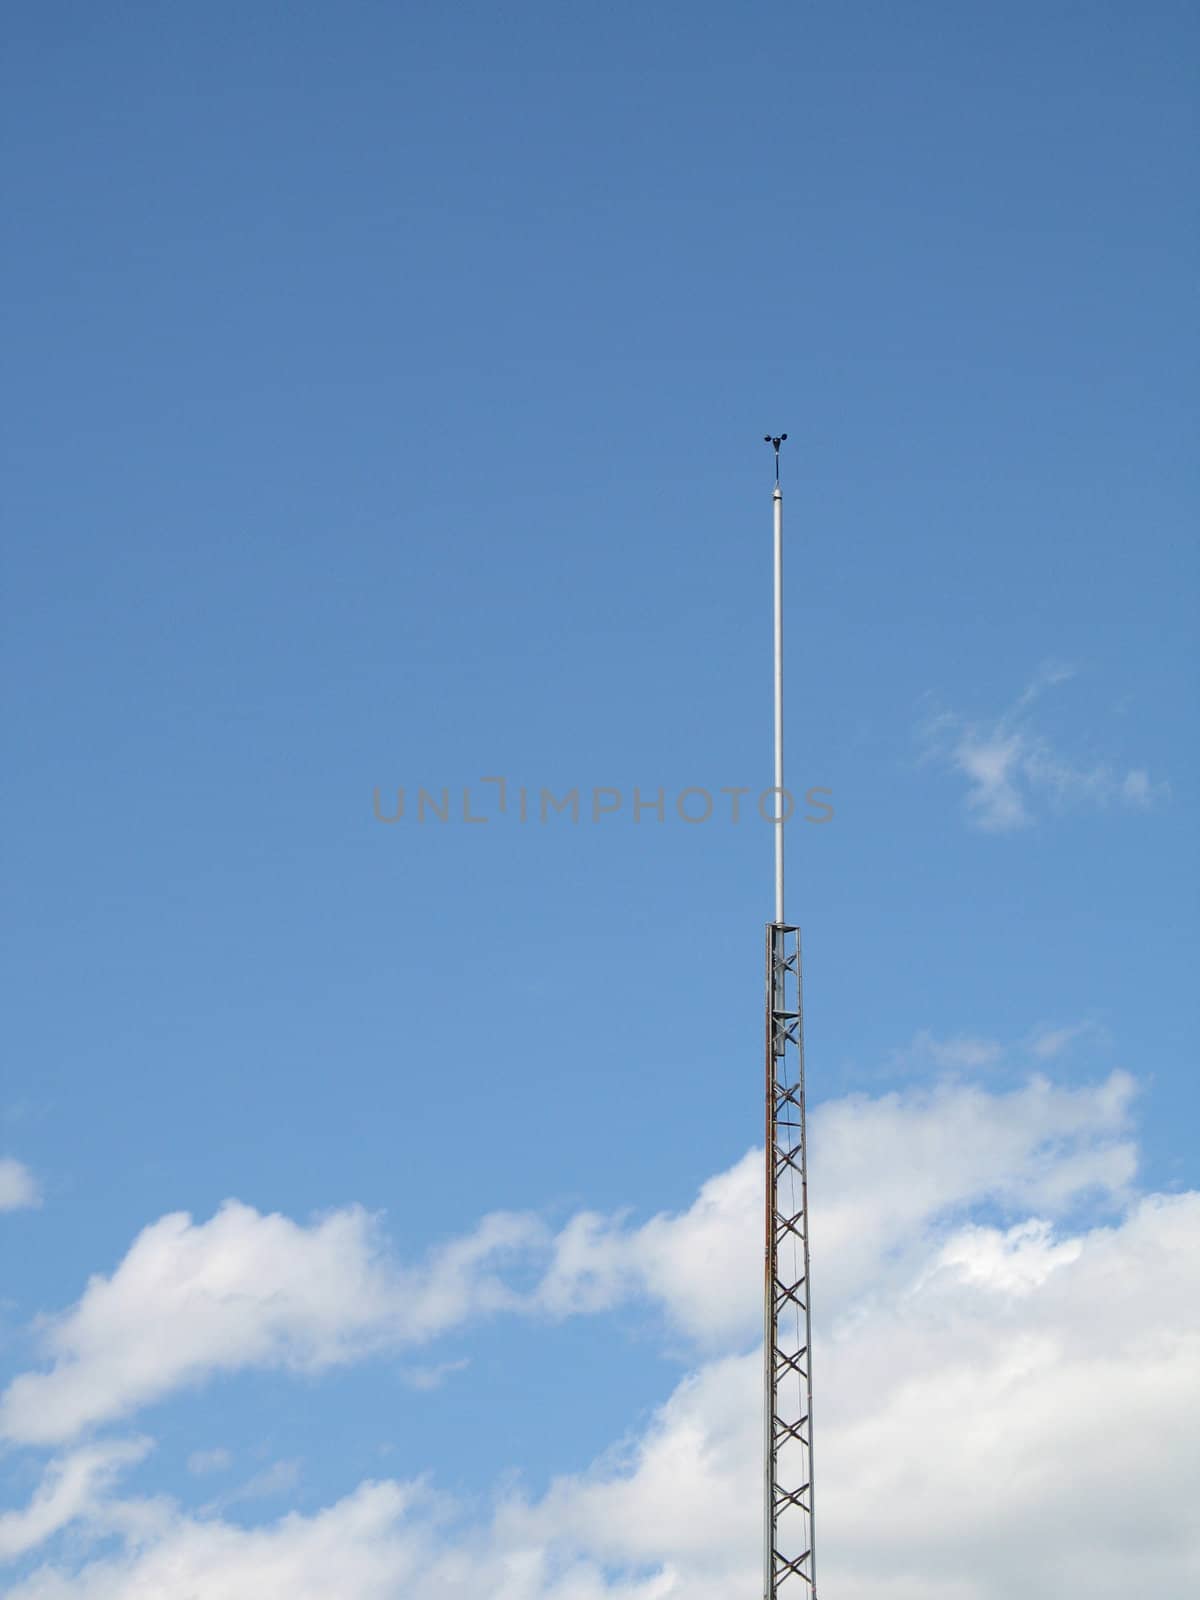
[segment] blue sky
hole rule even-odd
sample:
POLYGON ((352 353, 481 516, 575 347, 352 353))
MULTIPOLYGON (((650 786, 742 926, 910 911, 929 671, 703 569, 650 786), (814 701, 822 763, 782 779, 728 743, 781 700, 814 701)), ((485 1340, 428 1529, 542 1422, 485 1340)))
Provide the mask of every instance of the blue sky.
MULTIPOLYGON (((789 828, 789 913, 804 926, 812 1097, 860 1107, 968 1081, 995 1107, 1043 1071, 1065 1095, 1131 1075, 1127 1109, 1095 1111, 1098 1141, 1133 1140, 1139 1168, 1079 1202, 1090 1224, 1149 1192, 1175 1196, 1195 1184, 1196 173, 1194 9, 1184 4, 955 6, 495 6, 5 7, 6 546, 5 613, 8 1041, 0 1142, 41 1200, 8 1216, 2 1352, 8 1379, 49 1362, 34 1319, 78 1303, 91 1274, 113 1275, 141 1230, 178 1211, 204 1225, 228 1198, 301 1227, 353 1205, 376 1217, 388 1260, 419 1263, 499 1210, 560 1230, 578 1213, 677 1214, 759 1139, 762 924, 770 912, 770 829, 752 816, 688 827, 669 813, 680 790, 770 783, 770 460, 762 433, 786 428, 789 776, 832 792, 833 821, 789 828), (584 795, 585 821, 503 818, 482 776, 584 795), (417 823, 417 785, 451 789, 457 821, 417 823), (394 827, 374 820, 371 794, 406 787, 411 809, 394 827), (631 819, 633 788, 667 793, 667 821, 631 819), (585 820, 595 786, 622 792, 616 816, 585 820), (461 823, 464 787, 489 823, 461 823)), ((380 1347, 299 1376, 279 1361, 198 1367, 115 1425, 158 1442, 128 1482, 250 1526, 293 1508, 309 1515, 383 1473, 484 1500, 515 1471, 534 1498, 638 1431, 697 1361, 667 1309, 613 1294, 600 1316, 535 1311, 458 1317, 419 1349, 380 1347), (199 1475, 187 1458, 217 1450, 229 1464, 199 1475)), ((45 1457, 14 1445, 0 1465, 7 1503, 26 1505, 45 1457)), ((977 1221, 1041 1215, 994 1189, 968 1198, 977 1221)), ((508 1288, 531 1293, 544 1265, 531 1242, 508 1288)), ((73 1558, 48 1544, 23 1553, 18 1573, 73 1558)))

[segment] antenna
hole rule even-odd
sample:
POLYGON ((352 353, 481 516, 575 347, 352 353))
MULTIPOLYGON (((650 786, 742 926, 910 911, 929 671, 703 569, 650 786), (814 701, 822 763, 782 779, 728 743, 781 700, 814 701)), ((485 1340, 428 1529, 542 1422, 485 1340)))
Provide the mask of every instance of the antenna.
POLYGON ((773 496, 774 522, 774 763, 775 825, 775 923, 782 924, 784 920, 784 848, 785 800, 783 768, 783 677, 782 574, 782 492, 780 482, 780 447, 787 438, 787 433, 776 436, 766 435, 763 440, 773 446, 775 465, 775 482, 773 496))
POLYGON ((785 1584, 797 1600, 817 1600, 813 1487, 811 1338, 806 1120, 800 930, 784 919, 784 830, 788 809, 783 768, 782 494, 779 471, 780 447, 788 435, 764 436, 776 454, 773 499, 774 565, 774 640, 775 916, 766 928, 766 1073, 764 1343, 764 1600, 776 1600, 785 1584))

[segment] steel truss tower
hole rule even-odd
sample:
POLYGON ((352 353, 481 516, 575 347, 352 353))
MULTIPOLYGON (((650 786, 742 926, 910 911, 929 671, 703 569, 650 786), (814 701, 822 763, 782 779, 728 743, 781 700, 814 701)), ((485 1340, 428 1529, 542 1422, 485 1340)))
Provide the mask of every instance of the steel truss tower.
POLYGON ((766 928, 766 1071, 764 1345, 764 1600, 817 1599, 813 1483, 810 1269, 801 946, 799 929, 784 919, 784 824, 789 803, 783 780, 782 621, 782 494, 779 476, 779 449, 787 434, 766 437, 775 451, 774 525, 775 910, 775 918, 766 928))

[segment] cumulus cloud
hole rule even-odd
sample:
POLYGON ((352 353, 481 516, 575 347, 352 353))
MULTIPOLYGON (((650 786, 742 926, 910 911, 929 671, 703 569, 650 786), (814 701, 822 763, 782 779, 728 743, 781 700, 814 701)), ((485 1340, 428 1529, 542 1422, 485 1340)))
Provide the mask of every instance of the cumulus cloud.
POLYGON ((971 1084, 951 1084, 876 1097, 852 1096, 818 1109, 813 1136, 813 1239, 826 1286, 820 1293, 833 1303, 905 1270, 930 1227, 944 1227, 963 1208, 987 1203, 1014 1212, 1031 1208, 1051 1217, 1062 1215, 1088 1196, 1117 1203, 1134 1179, 1138 1157, 1128 1127, 1135 1080, 1117 1071, 1097 1085, 1069 1089, 1038 1076, 1019 1089, 993 1094, 971 1084))
MULTIPOLYGON (((761 1154, 750 1151, 737 1165, 705 1183, 690 1208, 635 1224, 623 1215, 580 1212, 553 1237, 537 1217, 496 1212, 415 1269, 396 1263, 375 1220, 357 1207, 337 1211, 307 1226, 230 1201, 205 1224, 174 1213, 145 1228, 111 1277, 94 1276, 76 1305, 48 1323, 42 1335, 51 1367, 17 1376, 0 1399, 0 1433, 17 1442, 53 1445, 218 1373, 264 1367, 313 1372, 426 1340, 472 1317, 503 1311, 559 1317, 594 1314, 633 1300, 650 1303, 687 1339, 709 1349, 752 1336, 759 1310, 757 1234, 761 1215, 761 1154), (503 1268, 518 1263, 536 1287, 519 1290, 505 1281, 503 1268)), ((1090 1190, 1116 1196, 1133 1177, 1136 1152, 1126 1136, 1133 1079, 1117 1073, 1101 1085, 1065 1090, 1042 1079, 1000 1096, 963 1084, 829 1103, 815 1112, 813 1140, 814 1250, 821 1265, 822 1296, 829 1307, 869 1278, 902 1270, 908 1241, 922 1224, 978 1202, 1013 1203, 1018 1196, 1053 1215, 1090 1190)))
MULTIPOLYGON (((1200 1194, 1137 1200, 1114 1224, 1071 1230, 1032 1217, 1006 1228, 969 1224, 948 1235, 931 1231, 911 1273, 888 1288, 851 1297, 823 1333, 817 1375, 822 1583, 827 1592, 855 1600, 1005 1600, 1017 1589, 1029 1600, 1123 1600, 1131 1593, 1186 1600, 1200 1570, 1200 1531, 1192 1514, 1191 1485, 1200 1473, 1200 1334, 1200 1194)), ((191 1593, 216 1600, 480 1600, 719 1600, 757 1590, 760 1357, 752 1352, 715 1356, 682 1380, 645 1429, 583 1473, 563 1476, 538 1498, 503 1492, 489 1517, 454 1510, 415 1484, 369 1483, 314 1517, 292 1515, 252 1530, 174 1510, 154 1530, 83 1566, 48 1563, 10 1591, 11 1600, 140 1600, 191 1593)))
POLYGON ((147 1440, 129 1440, 100 1443, 51 1461, 26 1508, 0 1513, 0 1561, 9 1561, 40 1545, 69 1523, 94 1516, 115 1479, 127 1468, 143 1458, 151 1446, 147 1440))
POLYGON ((1060 811, 1079 805, 1148 809, 1170 792, 1166 782, 1153 782, 1142 767, 1122 771, 1105 761, 1082 764, 1059 752, 1033 722, 1032 707, 1045 692, 1073 676, 1073 669, 1056 663, 1043 667, 1011 707, 993 720, 971 720, 956 712, 942 711, 927 717, 919 730, 925 756, 967 781, 966 808, 970 823, 984 831, 1004 832, 1032 825, 1042 805, 1060 811))
POLYGON ((587 1474, 559 1478, 540 1501, 529 1505, 512 1499, 501 1507, 495 1524, 499 1543, 566 1549, 600 1563, 606 1570, 629 1573, 650 1571, 664 1580, 663 1594, 756 1593, 753 1577, 761 1510, 754 1490, 761 1468, 762 1357, 756 1354, 718 1357, 688 1376, 655 1414, 644 1434, 617 1450, 587 1474))
POLYGON ((41 1202, 40 1189, 32 1173, 22 1162, 10 1157, 2 1157, 0 1161, 0 1212, 36 1207, 41 1202))
POLYGON ((1190 1592, 1200 1560, 1200 1540, 1181 1486, 1200 1473, 1200 1446, 1193 1423, 1200 1400, 1199 1279, 1200 1194, 1142 1201, 1121 1224, 1058 1239, 1045 1227, 967 1231, 939 1250, 935 1264, 911 1290, 838 1329, 823 1362, 822 1389, 829 1394, 823 1525, 839 1594, 940 1595, 993 1600, 1017 1587, 1033 1600, 1076 1594, 1107 1600, 1132 1592, 1178 1600, 1190 1592))
MULTIPOLYGON (((929 1234, 909 1276, 849 1299, 822 1334, 815 1371, 822 1585, 845 1600, 1002 1600, 1017 1589, 1030 1600, 1087 1594, 1090 1600, 1118 1600, 1132 1592, 1179 1600, 1192 1593, 1200 1550, 1189 1485, 1200 1475, 1200 1334, 1200 1194, 1142 1200, 1115 1226, 1060 1232, 1040 1218, 1002 1229, 969 1225, 945 1239, 929 1234)), ((757 1590, 760 1363, 757 1353, 713 1362, 683 1383, 622 1461, 556 1484, 541 1502, 507 1512, 528 1542, 564 1540, 617 1573, 654 1569, 671 1599, 708 1600, 757 1590)))
MULTIPOLYGON (((1135 1086, 1129 1074, 1115 1073, 1098 1085, 1064 1089, 1039 1076, 1017 1090, 993 1094, 971 1084, 949 1083, 876 1097, 854 1096, 817 1107, 812 1119, 812 1231, 818 1307, 834 1308, 865 1285, 902 1272, 925 1227, 944 1223, 962 1208, 987 1203, 1012 1207, 1029 1204, 1054 1217, 1087 1195, 1121 1197, 1136 1171, 1136 1149, 1129 1136, 1129 1112, 1135 1086)), ((761 1152, 752 1151, 731 1169, 706 1183, 690 1209, 633 1226, 625 1218, 582 1212, 559 1233, 537 1296, 543 1307, 558 1315, 605 1310, 634 1297, 658 1302, 676 1329, 709 1348, 752 1336, 759 1312, 761 1265, 755 1245, 762 1224, 761 1152)))
POLYGON ((754 1220, 762 1211, 761 1152, 749 1152, 735 1167, 705 1182, 692 1206, 680 1213, 664 1213, 633 1226, 625 1216, 587 1212, 576 1215, 554 1238, 550 1261, 534 1297, 538 1305, 553 1316, 593 1314, 637 1298, 656 1302, 679 1331, 708 1345, 743 1336, 753 1315, 761 1263, 755 1273, 754 1220), (713 1295, 713 1282, 725 1284, 726 1294, 713 1295))
POLYGON ((146 1547, 87 1564, 75 1575, 45 1567, 10 1591, 10 1600, 160 1600, 195 1596, 210 1600, 328 1600, 395 1600, 413 1569, 415 1553, 402 1523, 415 1491, 395 1483, 366 1483, 344 1500, 312 1517, 288 1516, 272 1526, 248 1530, 218 1519, 202 1520, 179 1514, 166 1518, 146 1547))
POLYGON ((0 1400, 0 1432, 12 1441, 46 1444, 66 1440, 91 1425, 116 1419, 215 1372, 274 1367, 311 1372, 346 1363, 377 1349, 419 1342, 472 1314, 512 1303, 516 1298, 486 1266, 542 1237, 537 1219, 493 1214, 471 1236, 448 1243, 424 1268, 403 1270, 391 1259, 377 1221, 357 1206, 333 1213, 307 1226, 230 1201, 209 1222, 198 1224, 185 1214, 170 1214, 144 1230, 111 1277, 95 1276, 74 1308, 49 1322, 42 1337, 53 1366, 16 1377, 0 1400))
MULTIPOLYGON (((1017 1587, 1028 1600, 1122 1600, 1131 1592, 1178 1600, 1195 1591, 1200 1545, 1188 1489, 1200 1472, 1200 1194, 1136 1196, 1129 1116, 1133 1080, 1119 1073, 1099 1084, 1067 1089, 1042 1079, 1003 1093, 964 1084, 828 1103, 814 1115, 814 1279, 817 1289, 816 1413, 823 1587, 847 1600, 1005 1600, 1017 1587)), ((574 1219, 554 1237, 519 1219, 451 1247, 494 1279, 489 1305, 539 1318, 600 1313, 621 1302, 648 1301, 691 1343, 693 1368, 646 1424, 582 1473, 563 1475, 537 1497, 504 1488, 490 1510, 452 1506, 421 1483, 367 1483, 313 1516, 289 1515, 251 1528, 165 1502, 114 1501, 106 1486, 62 1493, 59 1466, 11 1528, 9 1551, 27 1550, 73 1517, 105 1540, 88 1560, 84 1535, 9 1589, 10 1600, 140 1600, 191 1593, 209 1600, 480 1600, 719 1600, 757 1590, 761 1361, 755 1343, 761 1154, 753 1153, 703 1186, 691 1206, 642 1221, 596 1214, 574 1219), (504 1285, 495 1239, 519 1257, 521 1278, 536 1285, 519 1295, 504 1285)), ((99 1287, 151 1285, 140 1305, 161 1330, 185 1269, 124 1275, 145 1234, 111 1278, 95 1280, 61 1324, 75 1329, 61 1356, 71 1392, 86 1352, 93 1382, 116 1381, 130 1406, 129 1364, 144 1358, 124 1316, 78 1319, 99 1287), (79 1331, 84 1325, 125 1344, 126 1360, 102 1363, 79 1331)), ((448 1327, 459 1314, 458 1274, 435 1258, 417 1273, 397 1268, 370 1225, 364 1237, 338 1213, 360 1296, 396 1316, 397 1283, 411 1290, 410 1328, 448 1327)), ((306 1370, 376 1346, 375 1313, 328 1326, 284 1275, 277 1321, 255 1310, 255 1356, 306 1370)), ((241 1304, 252 1278, 236 1261, 243 1234, 232 1227, 224 1278, 211 1258, 217 1234, 177 1223, 172 1237, 207 1286, 199 1303, 209 1321, 209 1371, 234 1358, 215 1303, 241 1304)), ((271 1238, 295 1243, 285 1218, 271 1238)))

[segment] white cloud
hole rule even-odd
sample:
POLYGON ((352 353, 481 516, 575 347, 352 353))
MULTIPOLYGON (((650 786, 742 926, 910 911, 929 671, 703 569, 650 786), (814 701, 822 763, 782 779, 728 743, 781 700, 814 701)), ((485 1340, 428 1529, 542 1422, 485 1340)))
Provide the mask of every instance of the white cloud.
POLYGON ((922 1285, 941 1272, 949 1273, 961 1282, 995 1289, 1015 1295, 1043 1285, 1052 1272, 1077 1260, 1084 1246, 1077 1238, 1055 1244, 1051 1224, 1039 1219, 1030 1219, 1003 1231, 993 1227, 967 1226, 949 1238, 935 1259, 922 1285))
POLYGON ((965 1083, 869 1098, 854 1096, 819 1108, 813 1131, 813 1248, 821 1268, 817 1302, 832 1295, 834 1303, 905 1269, 925 1228, 945 1222, 966 1207, 988 1202, 1015 1211, 1035 1207, 1042 1215, 1059 1216, 1089 1194, 1119 1200, 1136 1172, 1136 1148, 1127 1136, 1134 1081, 1119 1071, 1098 1085, 1071 1090, 1037 1077, 1020 1089, 994 1094, 965 1083))
POLYGON ((55 1444, 90 1426, 118 1418, 215 1372, 271 1367, 313 1372, 360 1358, 371 1350, 423 1340, 468 1316, 516 1301, 487 1267, 542 1236, 537 1220, 494 1213, 468 1238, 452 1241, 424 1268, 405 1271, 390 1260, 377 1222, 357 1207, 336 1212, 307 1226, 230 1201, 208 1223, 196 1224, 185 1214, 170 1214, 142 1231, 112 1277, 95 1276, 74 1308, 48 1323, 43 1338, 53 1364, 49 1370, 17 1376, 0 1399, 0 1432, 13 1441, 55 1444))
POLYGON ((33 1175, 23 1163, 11 1157, 2 1157, 0 1161, 0 1212, 36 1207, 41 1203, 40 1189, 33 1175))
POLYGON ((280 1459, 254 1475, 241 1485, 225 1493, 205 1511, 223 1510, 232 1505, 266 1499, 276 1499, 289 1494, 299 1486, 302 1474, 302 1462, 296 1459, 280 1459))
MULTIPOLYGON (((822 1105, 814 1115, 814 1276, 818 1322, 817 1420, 822 1586, 845 1600, 1005 1600, 1017 1587, 1027 1600, 1122 1600, 1130 1592, 1177 1600, 1193 1593, 1200 1557, 1189 1486, 1200 1472, 1200 1195, 1132 1197, 1136 1153, 1127 1135, 1132 1079, 1117 1073, 1099 1085, 1065 1089, 1041 1079, 1002 1094, 962 1084, 822 1105), (1108 1220, 1079 1223, 1078 1199, 1099 1189, 1108 1220)), ((62 1360, 70 1399, 85 1362, 93 1386, 116 1380, 126 1410, 146 1386, 129 1378, 145 1351, 128 1337, 133 1308, 162 1335, 180 1332, 179 1284, 196 1276, 205 1337, 170 1381, 247 1356, 307 1369, 375 1347, 378 1303, 395 1312, 397 1283, 409 1286, 409 1329, 448 1326, 461 1312, 459 1282, 464 1259, 493 1279, 483 1307, 555 1315, 599 1312, 628 1299, 652 1300, 705 1354, 647 1425, 582 1474, 563 1476, 538 1498, 505 1491, 490 1514, 441 1502, 423 1485, 369 1482, 322 1512, 248 1528, 163 1502, 113 1501, 105 1489, 59 1493, 53 1514, 29 1515, 56 1495, 54 1468, 8 1545, 22 1551, 76 1517, 78 1539, 9 1591, 9 1600, 145 1600, 192 1595, 218 1600, 714 1600, 757 1591, 760 1362, 754 1350, 761 1157, 754 1152, 704 1186, 691 1207, 641 1222, 596 1215, 573 1219, 554 1240, 525 1222, 481 1229, 415 1274, 393 1266, 368 1220, 347 1212, 306 1229, 249 1212, 213 1233, 178 1218, 153 1246, 181 1257, 172 1269, 135 1260, 146 1230, 111 1279, 97 1279, 59 1326, 73 1330, 62 1360), (364 1307, 329 1325, 285 1273, 271 1280, 275 1320, 259 1307, 243 1257, 265 1222, 271 1244, 319 1275, 338 1257, 353 1279, 324 1276, 322 1293, 357 1293, 364 1307), (534 1293, 517 1297, 496 1274, 498 1243, 545 1268, 534 1293), (103 1361, 83 1333, 116 1343, 103 1361), (119 1315, 96 1292, 121 1286, 119 1315), (109 1542, 85 1558, 87 1530, 109 1542)), ((52 1370, 40 1395, 57 1407, 52 1370)))
POLYGON ((821 1458, 825 1474, 824 1534, 840 1595, 924 1595, 923 1581, 970 1600, 996 1600, 1016 1586, 1031 1600, 1078 1594, 1108 1600, 1130 1593, 1182 1600, 1200 1569, 1200 1541, 1183 1486, 1200 1475, 1200 1438, 1193 1424, 1200 1398, 1200 1272, 1200 1194, 1141 1202, 1120 1225, 1055 1241, 1049 1230, 1030 1225, 1016 1234, 965 1233, 938 1254, 938 1272, 835 1337, 822 1364, 822 1388, 834 1396, 821 1458))
MULTIPOLYGON (((1200 1530, 1192 1514, 1191 1486, 1200 1471, 1200 1334, 1200 1194, 1135 1202, 1118 1225, 1058 1234, 1047 1221, 1029 1217, 1009 1230, 967 1226, 947 1239, 933 1226, 912 1243, 913 1272, 889 1284, 862 1286, 824 1329, 816 1371, 822 1583, 842 1600, 1005 1600, 1017 1588, 1027 1600, 1122 1600, 1130 1593, 1185 1600, 1200 1569, 1200 1530)), ((671 1600, 711 1600, 757 1592, 760 1359, 753 1354, 716 1359, 683 1383, 629 1450, 585 1475, 562 1479, 536 1504, 507 1506, 496 1521, 495 1539, 594 1561, 611 1573, 653 1572, 671 1600)), ((1065 1175, 1048 1183, 1050 1193, 1070 1186, 1065 1175)))
POLYGON ((898 1067, 906 1066, 927 1071, 932 1068, 942 1073, 977 1072, 998 1062, 1004 1054, 1003 1046, 995 1040, 967 1034, 939 1038, 927 1030, 919 1030, 908 1047, 893 1054, 890 1064, 893 1071, 898 1067))
POLYGON ((49 1463, 27 1507, 0 1513, 0 1561, 9 1561, 39 1546, 66 1525, 94 1514, 112 1484, 122 1471, 143 1458, 150 1448, 149 1440, 109 1441, 84 1448, 49 1463))
POLYGON ((409 1365, 403 1368, 399 1374, 403 1382, 409 1387, 419 1392, 431 1392, 441 1387, 449 1377, 456 1373, 466 1370, 470 1363, 467 1357, 438 1363, 409 1365))
POLYGON ((645 1433, 586 1475, 558 1479, 541 1501, 531 1505, 512 1500, 502 1507, 496 1522, 499 1542, 566 1547, 612 1569, 663 1568, 674 1576, 665 1594, 713 1593, 755 1593, 750 1571, 756 1547, 758 1506, 754 1490, 761 1468, 761 1357, 757 1354, 717 1358, 683 1381, 655 1415, 645 1433))
POLYGON ((1168 784, 1152 782, 1144 768, 1134 768, 1122 773, 1106 761, 1081 764, 1059 753, 1035 727, 1029 710, 1045 691, 1074 676, 1070 667, 1052 663, 1041 670, 1011 708, 992 721, 973 721, 949 711, 927 718, 920 731, 926 756, 967 780, 966 809, 972 824, 985 831, 1006 832, 1034 823, 1041 803, 1060 811, 1078 805, 1105 807, 1115 804, 1145 810, 1169 794, 1168 784))
MULTIPOLYGON (((835 1309, 850 1294, 906 1271, 919 1231, 980 1203, 1035 1207, 1056 1216, 1090 1193, 1118 1200, 1136 1173, 1136 1150, 1127 1135, 1133 1078, 1117 1072, 1098 1085, 1070 1090, 1037 1077, 1020 1089, 994 1094, 965 1083, 913 1089, 873 1099, 855 1096, 818 1106, 811 1121, 813 1229, 817 1308, 835 1309)), ((556 1236, 551 1264, 538 1291, 539 1302, 553 1314, 594 1313, 635 1297, 658 1301, 675 1328, 709 1348, 752 1336, 759 1305, 761 1262, 755 1247, 762 1221, 761 1152, 751 1152, 733 1168, 706 1183, 687 1212, 660 1215, 637 1227, 622 1218, 584 1212, 556 1236)))
POLYGON ((194 1476, 203 1476, 226 1471, 231 1467, 233 1459, 230 1451, 223 1447, 215 1447, 211 1449, 192 1452, 187 1459, 187 1468, 194 1476))
POLYGON ((657 1300, 677 1329, 709 1345, 742 1336, 755 1303, 753 1225, 762 1208, 761 1152, 749 1152, 735 1167, 705 1182, 692 1206, 682 1213, 657 1215, 639 1226, 630 1226, 623 1216, 581 1212, 555 1237, 551 1261, 536 1293, 536 1303, 555 1317, 599 1312, 631 1299, 657 1300), (713 1282, 723 1283, 726 1293, 713 1295, 713 1282))
MULTIPOLYGON (((1200 1472, 1200 1270, 1200 1194, 1136 1201, 1115 1225, 1061 1232, 1036 1217, 1008 1229, 964 1227, 947 1238, 934 1228, 914 1254, 916 1271, 883 1292, 872 1289, 847 1301, 822 1338, 817 1372, 820 1551, 824 1592, 851 1600, 1005 1600, 1017 1589, 1026 1600, 1123 1600, 1130 1594, 1186 1600, 1200 1570, 1200 1529, 1192 1513, 1192 1486, 1200 1472)), ((512 1600, 716 1600, 757 1591, 760 1358, 752 1353, 717 1356, 681 1382, 642 1433, 582 1474, 561 1477, 539 1499, 504 1494, 489 1519, 466 1507, 459 1517, 418 1484, 368 1483, 325 1511, 249 1530, 173 1510, 110 1555, 79 1568, 50 1564, 10 1591, 10 1600, 148 1600, 193 1594, 213 1600, 512 1600)))
POLYGON ((413 1568, 413 1556, 402 1522, 415 1491, 395 1483, 366 1484, 341 1502, 311 1518, 289 1515, 273 1526, 248 1530, 216 1519, 203 1521, 176 1514, 166 1519, 146 1548, 88 1564, 75 1576, 46 1567, 10 1591, 10 1600, 202 1600, 365 1600, 394 1600, 413 1568))
MULTIPOLYGON (((172 1213, 144 1230, 111 1277, 95 1276, 74 1308, 47 1323, 43 1336, 51 1367, 17 1376, 0 1399, 0 1433, 17 1442, 53 1445, 218 1373, 258 1367, 317 1372, 383 1349, 412 1345, 489 1311, 535 1312, 556 1317, 597 1313, 633 1299, 655 1303, 680 1334, 710 1349, 753 1336, 758 1300, 761 1155, 752 1151, 728 1171, 708 1180, 689 1209, 633 1225, 622 1215, 579 1213, 553 1239, 536 1217, 499 1213, 486 1217, 470 1236, 449 1242, 420 1269, 404 1269, 391 1258, 376 1220, 354 1207, 305 1225, 230 1201, 206 1224, 172 1213), (532 1293, 506 1285, 501 1270, 512 1261, 542 1274, 532 1293)), ((814 1250, 828 1307, 872 1277, 904 1270, 909 1236, 922 1224, 977 1202, 1027 1200, 1054 1215, 1090 1189, 1118 1196, 1134 1175, 1135 1154, 1126 1132, 1133 1080, 1119 1073, 1100 1086, 1062 1090, 1040 1079, 1002 1096, 957 1083, 869 1100, 858 1096, 817 1108, 813 1136, 814 1250)))
POLYGON ((1079 1038, 1093 1031, 1093 1024, 1085 1022, 1076 1024, 1059 1026, 1045 1025, 1035 1029, 1028 1043, 1028 1047, 1036 1059, 1043 1061, 1055 1059, 1079 1038))
POLYGON ((893 1052, 887 1061, 887 1069, 893 1081, 903 1072, 920 1073, 927 1078, 932 1074, 978 1074, 1008 1058, 1032 1057, 1036 1062, 1046 1062, 1057 1058, 1078 1040, 1087 1036, 1102 1037, 1104 1030, 1091 1020, 1069 1024, 1040 1024, 1018 1042, 1008 1048, 997 1039, 966 1033, 938 1037, 928 1030, 917 1031, 909 1045, 893 1052))

